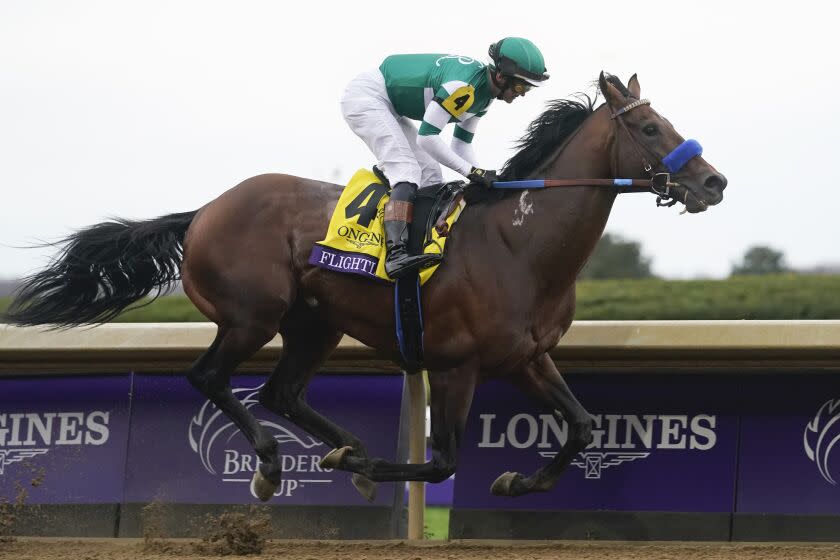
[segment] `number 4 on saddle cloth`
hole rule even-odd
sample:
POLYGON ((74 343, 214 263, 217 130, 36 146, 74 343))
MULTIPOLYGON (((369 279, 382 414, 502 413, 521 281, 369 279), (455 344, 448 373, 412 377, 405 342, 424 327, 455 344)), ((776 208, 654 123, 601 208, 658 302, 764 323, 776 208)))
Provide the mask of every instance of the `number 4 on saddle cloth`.
MULTIPOLYGON (((394 282, 385 272, 384 267, 386 253, 383 224, 384 208, 389 196, 390 187, 384 177, 374 171, 359 169, 350 180, 341 195, 331 219, 326 237, 314 245, 308 263, 337 272, 361 275, 380 282, 394 282)), ((450 231, 465 204, 461 202, 453 205, 463 187, 461 181, 418 189, 414 205, 414 215, 409 240, 409 251, 413 254, 425 253, 443 254, 447 238, 440 235, 434 226, 442 213, 451 211, 445 221, 450 231)), ((407 372, 412 373, 422 370, 422 346, 423 328, 420 298, 420 286, 429 280, 438 268, 438 264, 405 276, 395 282, 395 301, 396 335, 407 372)))

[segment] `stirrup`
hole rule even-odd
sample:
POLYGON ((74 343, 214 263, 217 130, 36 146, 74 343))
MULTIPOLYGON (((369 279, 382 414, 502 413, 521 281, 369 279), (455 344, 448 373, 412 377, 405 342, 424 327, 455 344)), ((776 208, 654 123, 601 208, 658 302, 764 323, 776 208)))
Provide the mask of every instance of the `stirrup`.
POLYGON ((429 267, 439 263, 442 259, 441 254, 428 254, 410 255, 406 254, 402 257, 397 257, 391 260, 386 259, 385 266, 385 272, 391 279, 396 279, 411 272, 429 267))

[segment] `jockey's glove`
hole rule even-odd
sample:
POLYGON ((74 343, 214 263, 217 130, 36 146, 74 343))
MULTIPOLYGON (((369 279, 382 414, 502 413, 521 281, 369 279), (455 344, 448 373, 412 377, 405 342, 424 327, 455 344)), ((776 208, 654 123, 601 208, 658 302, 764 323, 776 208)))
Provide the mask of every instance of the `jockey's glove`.
POLYGON ((478 184, 487 189, 492 188, 494 182, 498 180, 498 176, 496 170, 485 170, 477 167, 473 167, 467 177, 467 178, 471 183, 478 184))

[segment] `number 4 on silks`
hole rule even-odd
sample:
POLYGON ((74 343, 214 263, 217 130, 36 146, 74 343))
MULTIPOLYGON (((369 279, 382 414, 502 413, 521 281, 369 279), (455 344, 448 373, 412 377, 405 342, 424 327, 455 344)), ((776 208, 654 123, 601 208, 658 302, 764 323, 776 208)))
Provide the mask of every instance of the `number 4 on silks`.
POLYGON ((470 98, 470 94, 466 94, 454 99, 454 105, 456 110, 460 110, 464 105, 470 98))
POLYGON ((440 102, 443 108, 453 116, 457 118, 461 117, 472 105, 474 101, 474 95, 475 91, 473 87, 468 84, 457 89, 453 92, 445 99, 440 102))
POLYGON ((379 203, 388 190, 386 185, 374 183, 369 185, 354 199, 345 207, 345 218, 349 219, 358 215, 357 223, 364 227, 369 227, 370 222, 376 215, 379 203))

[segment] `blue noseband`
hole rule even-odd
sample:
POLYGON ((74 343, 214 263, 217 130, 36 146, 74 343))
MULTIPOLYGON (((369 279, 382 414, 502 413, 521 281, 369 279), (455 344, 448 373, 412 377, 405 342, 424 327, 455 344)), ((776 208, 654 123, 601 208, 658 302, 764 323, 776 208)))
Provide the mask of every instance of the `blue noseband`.
POLYGON ((666 167, 670 173, 675 173, 682 169, 692 158, 702 154, 702 147, 697 140, 690 139, 685 141, 678 146, 670 153, 663 158, 662 162, 666 167))

